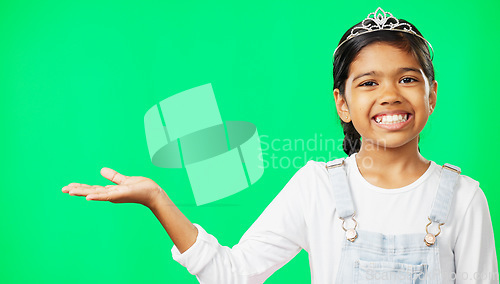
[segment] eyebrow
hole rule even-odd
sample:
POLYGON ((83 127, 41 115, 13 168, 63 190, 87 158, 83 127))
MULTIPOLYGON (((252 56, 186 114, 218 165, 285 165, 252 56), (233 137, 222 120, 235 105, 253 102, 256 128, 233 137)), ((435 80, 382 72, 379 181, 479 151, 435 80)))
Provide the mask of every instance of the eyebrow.
MULTIPOLYGON (((420 74, 421 72, 420 70, 412 67, 401 67, 403 68, 399 68, 397 74, 399 74, 411 71, 416 72, 420 74)), ((372 75, 377 75, 378 72, 376 71, 370 71, 356 76, 353 80, 354 81, 362 77, 372 75)))

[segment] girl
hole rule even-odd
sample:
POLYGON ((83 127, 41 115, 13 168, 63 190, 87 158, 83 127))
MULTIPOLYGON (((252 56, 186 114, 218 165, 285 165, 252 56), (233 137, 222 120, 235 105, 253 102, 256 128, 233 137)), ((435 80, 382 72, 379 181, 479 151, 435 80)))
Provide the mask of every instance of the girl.
POLYGON ((103 187, 73 183, 63 188, 63 192, 93 200, 140 203, 150 208, 174 242, 172 257, 184 266, 203 283, 261 283, 304 248, 309 254, 312 283, 498 283, 498 271, 492 226, 486 199, 477 181, 460 174, 460 168, 447 164, 442 167, 422 157, 418 148, 419 135, 436 105, 437 82, 434 77, 430 45, 412 23, 396 18, 380 8, 345 33, 334 53, 333 71, 335 104, 345 133, 344 151, 350 156, 325 163, 311 160, 296 173, 279 194, 233 248, 222 246, 198 224, 192 224, 176 207, 165 192, 152 179, 126 176, 104 167, 100 174, 116 184, 103 187))

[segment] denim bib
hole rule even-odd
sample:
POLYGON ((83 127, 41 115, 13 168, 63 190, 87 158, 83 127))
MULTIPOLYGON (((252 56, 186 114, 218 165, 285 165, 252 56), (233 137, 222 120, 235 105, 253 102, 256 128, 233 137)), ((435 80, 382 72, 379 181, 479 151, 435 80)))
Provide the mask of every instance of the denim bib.
POLYGON ((412 234, 388 235, 370 231, 356 230, 357 223, 354 217, 355 213, 350 189, 344 167, 344 157, 327 163, 326 167, 333 185, 336 204, 336 209, 341 220, 352 219, 355 225, 351 228, 346 228, 342 225, 346 236, 343 240, 341 258, 336 283, 424 283, 431 284, 442 283, 439 254, 439 246, 438 236, 448 217, 453 197, 455 185, 461 169, 448 163, 443 166, 438 189, 429 216, 429 223, 426 228, 422 228, 422 233, 412 234), (439 231, 434 234, 427 228, 433 223, 437 223, 439 231))

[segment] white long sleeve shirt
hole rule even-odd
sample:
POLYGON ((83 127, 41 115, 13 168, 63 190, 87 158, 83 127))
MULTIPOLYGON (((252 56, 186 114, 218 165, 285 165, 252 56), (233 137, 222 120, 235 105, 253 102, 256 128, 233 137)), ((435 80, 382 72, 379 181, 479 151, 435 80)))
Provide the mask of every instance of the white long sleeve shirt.
MULTIPOLYGON (((329 176, 324 163, 311 160, 296 173, 233 248, 220 245, 215 237, 208 233, 199 225, 195 224, 198 229, 198 235, 195 243, 181 255, 175 245, 172 249, 172 256, 202 283, 262 283, 274 272, 285 264, 304 248, 309 256, 312 283, 334 283, 341 256, 341 245, 345 235, 335 208, 335 201, 329 176)), ((443 283, 498 283, 498 267, 491 219, 486 198, 477 181, 461 174, 458 180, 447 223, 441 227, 442 231, 438 238, 440 261, 443 283)), ((436 192, 442 168, 433 162, 421 177, 409 185, 395 189, 386 189, 375 186, 366 181, 359 172, 354 154, 345 160, 347 176, 350 185, 358 223, 358 229, 386 234, 425 233, 425 229, 436 192)))

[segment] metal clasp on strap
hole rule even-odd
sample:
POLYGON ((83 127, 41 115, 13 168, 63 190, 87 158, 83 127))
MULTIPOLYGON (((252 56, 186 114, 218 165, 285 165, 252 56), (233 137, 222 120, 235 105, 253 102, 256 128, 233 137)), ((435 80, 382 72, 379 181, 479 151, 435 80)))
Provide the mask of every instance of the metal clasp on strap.
POLYGON ((436 239, 436 237, 441 233, 441 229, 440 227, 445 224, 443 223, 439 223, 438 226, 439 231, 438 233, 434 235, 434 234, 428 232, 428 228, 432 223, 432 221, 429 216, 428 218, 429 222, 426 226, 426 236, 424 237, 424 241, 427 246, 431 246, 435 243, 436 239))
POLYGON ((354 228, 348 229, 345 228, 345 219, 341 217, 338 218, 342 220, 342 228, 346 233, 346 239, 352 242, 357 238, 357 231, 356 233, 357 222, 354 217, 355 216, 355 212, 354 212, 351 217, 354 222, 355 223, 354 228))
POLYGON ((457 173, 458 174, 462 173, 461 172, 461 169, 459 167, 446 163, 442 166, 444 170, 445 169, 450 170, 457 173))
POLYGON ((344 164, 344 159, 340 159, 332 161, 331 162, 329 165, 327 162, 326 168, 329 169, 343 166, 344 164))

